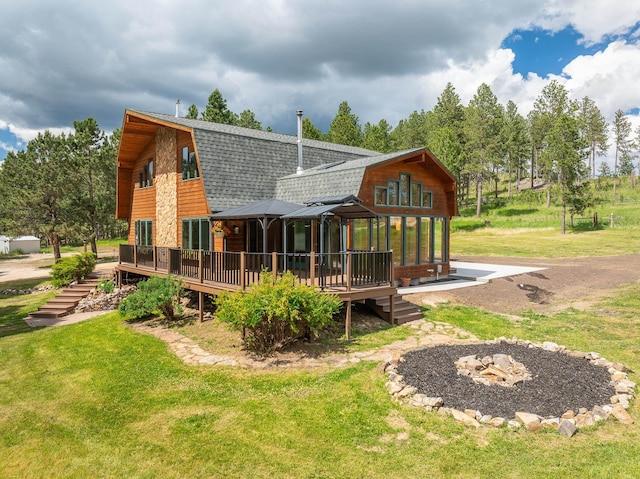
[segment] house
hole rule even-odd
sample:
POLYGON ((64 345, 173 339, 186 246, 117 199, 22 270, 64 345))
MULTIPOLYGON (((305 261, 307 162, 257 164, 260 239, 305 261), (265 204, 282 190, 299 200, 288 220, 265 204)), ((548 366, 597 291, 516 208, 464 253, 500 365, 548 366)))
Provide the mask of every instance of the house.
MULTIPOLYGON (((205 293, 246 287, 264 267, 276 270, 292 269, 302 280, 341 294, 350 301, 378 295, 395 294, 398 281, 426 282, 449 274, 449 221, 457 214, 455 179, 426 147, 388 154, 298 137, 148 112, 126 110, 124 117, 117 172, 117 217, 129 221, 128 245, 121 245, 119 273, 167 272, 193 279, 186 286, 205 293)), ((301 131, 301 111, 297 123, 301 131)))

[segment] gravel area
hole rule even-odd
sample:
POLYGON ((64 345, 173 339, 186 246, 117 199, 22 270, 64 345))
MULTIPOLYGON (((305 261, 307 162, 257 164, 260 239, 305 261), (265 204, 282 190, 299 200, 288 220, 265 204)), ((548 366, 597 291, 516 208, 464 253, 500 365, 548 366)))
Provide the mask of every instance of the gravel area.
POLYGON ((573 358, 564 353, 548 351, 540 348, 504 343, 488 344, 437 346, 407 352, 398 365, 398 373, 402 375, 406 384, 416 387, 418 392, 430 397, 442 397, 444 407, 462 410, 473 409, 494 417, 513 418, 516 412, 528 412, 544 417, 559 417, 570 409, 577 413, 580 408, 591 409, 595 406, 608 404, 615 391, 610 384, 611 376, 606 368, 590 364, 587 360, 573 358), (511 388, 494 385, 489 386, 476 383, 470 378, 458 374, 454 362, 463 356, 476 355, 480 358, 499 353, 509 355, 515 360, 524 364, 533 377, 511 388))

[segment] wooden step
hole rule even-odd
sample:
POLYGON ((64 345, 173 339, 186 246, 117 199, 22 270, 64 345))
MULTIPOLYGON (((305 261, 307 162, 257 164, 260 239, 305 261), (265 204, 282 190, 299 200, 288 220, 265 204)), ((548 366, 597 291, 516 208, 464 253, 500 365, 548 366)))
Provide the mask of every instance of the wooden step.
POLYGON ((365 300, 365 304, 374 312, 383 319, 391 324, 401 324, 423 318, 423 314, 419 307, 412 303, 403 299, 401 295, 394 295, 394 317, 390 318, 390 300, 389 296, 370 298, 365 300))
POLYGON ((26 319, 53 319, 62 317, 71 313, 80 301, 88 295, 99 283, 99 279, 91 278, 62 289, 60 293, 50 300, 44 305, 38 308, 38 310, 31 313, 26 319))

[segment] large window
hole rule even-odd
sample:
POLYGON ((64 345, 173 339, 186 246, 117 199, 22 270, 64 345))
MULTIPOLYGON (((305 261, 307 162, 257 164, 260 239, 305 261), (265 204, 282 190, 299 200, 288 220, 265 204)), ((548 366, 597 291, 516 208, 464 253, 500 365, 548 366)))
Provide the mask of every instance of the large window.
POLYGON ((199 173, 196 158, 195 152, 189 150, 186 146, 182 148, 182 179, 185 180, 197 178, 200 176, 199 173))
POLYGON ((134 224, 135 244, 138 245, 150 246, 153 245, 153 228, 151 220, 136 220, 134 224))
POLYGON ((148 187, 153 186, 154 170, 154 164, 153 160, 148 160, 147 164, 143 168, 139 175, 138 179, 140 188, 144 188, 148 187))
POLYGON ((432 208, 432 192, 423 189, 421 182, 413 182, 410 175, 406 173, 400 173, 399 180, 389 180, 386 186, 375 186, 374 195, 374 202, 376 206, 395 206, 417 208, 432 208))
POLYGON ((370 250, 370 219, 354 219, 353 224, 353 249, 362 251, 363 250, 370 250))
POLYGON ((210 227, 208 218, 196 218, 192 219, 182 219, 182 249, 192 249, 196 250, 201 249, 206 250, 210 250, 210 234, 209 229, 210 227))
MULTIPOLYGON (((381 216, 377 221, 380 226, 379 230, 374 221, 371 237, 373 247, 378 250, 392 249, 394 258, 394 266, 405 266, 446 262, 448 257, 447 246, 447 218, 443 217, 419 216, 381 216)), ((354 230, 354 241, 358 238, 354 230)))

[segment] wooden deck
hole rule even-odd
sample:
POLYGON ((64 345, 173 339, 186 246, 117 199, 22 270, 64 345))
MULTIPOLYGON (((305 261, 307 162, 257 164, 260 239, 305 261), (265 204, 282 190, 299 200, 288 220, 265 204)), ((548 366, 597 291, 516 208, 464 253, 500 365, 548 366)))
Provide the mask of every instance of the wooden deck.
MULTIPOLYGON (((347 314, 347 336, 350 329, 350 311, 352 302, 387 296, 391 299, 398 293, 393 280, 393 253, 389 251, 351 251, 324 254, 310 253, 275 253, 219 252, 204 250, 189 250, 154 246, 120 245, 120 259, 117 268, 119 283, 127 273, 148 276, 154 275, 163 276, 171 275, 182 280, 185 288, 200 293, 201 315, 202 311, 203 294, 219 294, 224 291, 236 291, 248 289, 252 283, 258 282, 265 271, 273 272, 277 274, 290 271, 296 276, 299 283, 314 286, 323 292, 336 294, 345 303, 347 314)), ((395 318, 392 310, 389 318, 395 318)))

